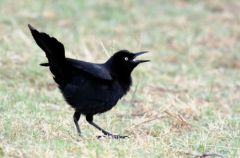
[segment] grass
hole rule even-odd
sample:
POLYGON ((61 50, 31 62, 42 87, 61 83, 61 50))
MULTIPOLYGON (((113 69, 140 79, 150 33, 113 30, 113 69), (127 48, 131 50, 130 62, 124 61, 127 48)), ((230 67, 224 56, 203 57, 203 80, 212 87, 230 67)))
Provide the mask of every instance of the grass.
POLYGON ((209 152, 222 154, 226 157, 240 157, 240 151, 240 48, 240 17, 238 13, 240 6, 240 2, 236 0, 225 0, 201 1, 191 0, 153 1, 139 0, 109 1, 105 0, 93 1, 33 1, 27 0, 23 1, 1 0, 0 5, 0 123, 0 157, 160 157, 191 157, 209 152), (99 140, 95 137, 100 133, 86 123, 85 118, 81 118, 80 122, 84 137, 78 137, 72 119, 73 110, 66 104, 53 81, 48 70, 37 65, 46 60, 43 53, 34 42, 27 28, 28 22, 42 31, 47 32, 65 44, 67 56, 95 62, 101 62, 105 60, 115 51, 124 48, 132 51, 147 50, 151 52, 144 58, 151 59, 151 63, 141 65, 134 71, 133 76, 134 83, 130 92, 110 112, 94 117, 97 123, 112 132, 129 135, 130 139, 120 140, 113 140, 109 139, 99 140))

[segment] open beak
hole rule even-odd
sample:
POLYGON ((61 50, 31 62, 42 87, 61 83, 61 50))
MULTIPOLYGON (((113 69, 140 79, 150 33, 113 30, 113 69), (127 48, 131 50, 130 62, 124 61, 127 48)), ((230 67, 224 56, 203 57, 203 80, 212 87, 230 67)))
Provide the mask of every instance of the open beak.
POLYGON ((135 59, 136 57, 146 53, 149 51, 141 51, 143 52, 139 52, 135 53, 135 54, 132 60, 133 63, 138 64, 145 62, 149 62, 151 60, 137 60, 135 59))

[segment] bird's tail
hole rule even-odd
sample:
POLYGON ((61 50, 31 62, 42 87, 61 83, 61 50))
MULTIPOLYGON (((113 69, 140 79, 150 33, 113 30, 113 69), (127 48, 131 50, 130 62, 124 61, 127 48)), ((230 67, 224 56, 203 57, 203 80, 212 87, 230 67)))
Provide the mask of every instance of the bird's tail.
POLYGON ((39 47, 44 51, 48 60, 48 63, 43 63, 39 65, 44 66, 49 66, 50 70, 54 76, 54 80, 61 86, 65 84, 67 80, 68 74, 67 75, 68 72, 66 66, 65 52, 63 44, 53 37, 51 37, 47 34, 42 32, 40 32, 33 27, 29 24, 28 26, 34 39, 39 47))

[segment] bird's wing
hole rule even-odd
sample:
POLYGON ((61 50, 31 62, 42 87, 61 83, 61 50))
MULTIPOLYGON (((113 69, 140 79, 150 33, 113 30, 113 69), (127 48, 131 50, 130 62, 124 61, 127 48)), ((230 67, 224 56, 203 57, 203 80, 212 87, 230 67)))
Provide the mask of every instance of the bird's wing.
POLYGON ((73 67, 77 69, 81 70, 93 76, 94 77, 95 77, 105 80, 112 80, 112 77, 110 73, 104 66, 100 64, 96 64, 82 61, 74 59, 66 58, 68 64, 73 67))

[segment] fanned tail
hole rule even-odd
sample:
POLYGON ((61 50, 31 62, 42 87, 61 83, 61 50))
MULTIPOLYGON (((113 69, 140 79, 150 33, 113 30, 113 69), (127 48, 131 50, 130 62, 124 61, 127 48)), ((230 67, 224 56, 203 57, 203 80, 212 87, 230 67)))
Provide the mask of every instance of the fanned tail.
POLYGON ((69 77, 66 65, 65 52, 63 44, 53 37, 51 37, 47 34, 43 32, 40 32, 33 27, 29 24, 28 26, 34 39, 37 44, 45 53, 48 60, 48 63, 42 63, 39 65, 44 66, 49 66, 50 70, 54 76, 53 78, 59 85, 60 86, 64 85, 67 81, 68 77, 69 77))

